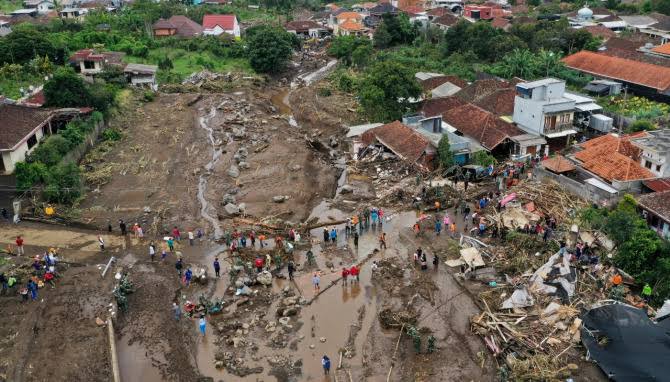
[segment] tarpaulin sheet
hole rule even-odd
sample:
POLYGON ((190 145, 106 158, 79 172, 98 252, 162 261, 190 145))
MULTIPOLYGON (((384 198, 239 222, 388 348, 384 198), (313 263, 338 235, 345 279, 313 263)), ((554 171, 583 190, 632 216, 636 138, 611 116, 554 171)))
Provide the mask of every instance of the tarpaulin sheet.
POLYGON ((670 337, 664 328, 653 323, 647 316, 643 310, 624 304, 611 304, 591 309, 582 316, 583 324, 581 332, 582 343, 589 351, 591 357, 608 376, 615 381, 633 382, 648 381, 670 381, 670 337))

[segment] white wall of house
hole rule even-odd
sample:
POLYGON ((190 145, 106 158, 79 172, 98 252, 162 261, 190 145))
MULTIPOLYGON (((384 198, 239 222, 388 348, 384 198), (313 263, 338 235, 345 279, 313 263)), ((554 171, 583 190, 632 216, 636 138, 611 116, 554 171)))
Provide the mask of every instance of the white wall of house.
POLYGON ((54 8, 54 4, 50 2, 42 2, 37 5, 38 14, 39 13, 48 13, 54 8))
POLYGON ((2 151, 2 157, 5 168, 5 173, 10 174, 14 171, 16 163, 20 162, 25 160, 26 156, 36 148, 39 144, 43 137, 43 133, 41 127, 32 134, 24 139, 24 141, 19 144, 18 147, 11 151, 2 151), (29 137, 35 135, 38 143, 29 149, 28 144, 29 137))
POLYGON ((667 162, 667 159, 665 155, 663 155, 655 150, 651 150, 647 148, 643 150, 640 161, 641 166, 645 167, 649 170, 655 175, 659 177, 663 177, 670 176, 670 166, 667 162))
POLYGON ((93 74, 100 73, 102 70, 102 63, 98 61, 80 61, 79 64, 81 73, 84 74, 93 74), (87 68, 86 66, 86 62, 93 63, 93 67, 91 68, 87 68))
POLYGON ((213 28, 209 29, 204 29, 203 34, 206 35, 212 35, 217 36, 222 34, 225 33, 232 35, 238 38, 241 36, 241 33, 239 24, 237 20, 238 19, 235 19, 233 29, 231 30, 226 30, 221 27, 222 26, 217 25, 213 28))
POLYGON ((535 87, 528 87, 534 83, 517 85, 517 95, 515 98, 513 120, 521 129, 529 133, 544 136, 546 127, 562 125, 568 125, 572 123, 575 101, 563 97, 565 90, 565 82, 550 82, 555 80, 549 79, 545 80, 536 81, 539 85, 535 87))

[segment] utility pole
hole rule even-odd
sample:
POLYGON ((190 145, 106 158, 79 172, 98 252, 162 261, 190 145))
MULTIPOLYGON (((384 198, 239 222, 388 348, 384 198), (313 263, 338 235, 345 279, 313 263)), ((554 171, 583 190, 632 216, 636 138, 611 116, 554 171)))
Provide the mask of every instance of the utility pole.
MULTIPOLYGON (((619 116, 619 134, 622 135, 623 135, 623 111, 619 116)), ((624 88, 624 99, 623 106, 624 104, 624 109, 626 108, 627 98, 627 91, 628 85, 625 85, 624 88)))

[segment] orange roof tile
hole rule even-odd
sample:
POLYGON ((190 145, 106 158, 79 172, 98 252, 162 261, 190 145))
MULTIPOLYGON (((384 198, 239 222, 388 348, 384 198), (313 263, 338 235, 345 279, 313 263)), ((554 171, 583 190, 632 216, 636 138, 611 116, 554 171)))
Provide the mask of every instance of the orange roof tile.
POLYGON ((339 28, 351 31, 357 31, 362 30, 365 28, 364 27, 361 23, 348 20, 339 25, 339 28))
POLYGON ((592 26, 585 26, 583 29, 587 31, 593 35, 594 36, 603 38, 605 40, 616 36, 616 33, 610 29, 605 27, 601 25, 594 25, 592 26))
POLYGON ((446 110, 442 115, 443 120, 465 135, 477 140, 484 147, 489 150, 492 150, 507 139, 524 133, 520 129, 489 112, 473 104, 467 103, 464 105, 446 110))
POLYGON ((495 28, 504 29, 508 27, 510 25, 510 21, 504 18, 500 17, 496 17, 492 20, 491 25, 495 28))
POLYGON ((582 162, 582 167, 610 182, 615 180, 624 181, 653 178, 655 176, 651 172, 639 164, 639 159, 641 154, 641 150, 629 141, 633 138, 638 138, 647 134, 644 132, 641 132, 622 136, 610 134, 595 138, 581 144, 583 150, 575 154, 575 158, 582 162))
POLYGON ((362 17, 359 13, 355 12, 344 12, 339 14, 335 17, 339 20, 353 19, 358 20, 362 19, 362 17))
POLYGON ((666 55, 670 55, 670 43, 666 43, 666 44, 661 45, 651 49, 651 51, 656 53, 666 55))
POLYGON ((370 144, 377 140, 404 160, 414 163, 419 160, 431 143, 422 135, 411 128, 398 121, 395 121, 369 130, 362 135, 362 139, 366 144, 370 144))
POLYGON ((541 162, 542 166, 551 171, 556 173, 560 173, 572 171, 576 169, 576 166, 566 158, 560 155, 557 155, 553 157, 546 159, 541 162))
POLYGON ((601 77, 628 82, 659 90, 663 92, 670 89, 670 68, 617 57, 608 56, 588 51, 581 51, 562 59, 563 63, 569 68, 601 77))

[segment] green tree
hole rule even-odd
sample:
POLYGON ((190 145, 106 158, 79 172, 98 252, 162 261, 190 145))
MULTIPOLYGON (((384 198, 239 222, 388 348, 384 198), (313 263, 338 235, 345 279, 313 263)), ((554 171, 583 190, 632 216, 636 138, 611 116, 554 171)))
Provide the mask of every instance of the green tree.
POLYGON ((383 49, 387 48, 393 45, 393 38, 386 23, 382 22, 376 29, 373 36, 373 40, 375 48, 383 49))
POLYGON ((51 79, 45 83, 43 90, 46 101, 45 106, 68 107, 73 107, 88 106, 90 99, 90 93, 82 78, 69 68, 62 68, 57 70, 51 79))
POLYGON ((45 180, 45 185, 44 194, 47 200, 54 203, 71 204, 81 196, 81 176, 79 168, 73 163, 60 165, 50 168, 45 180))
POLYGON ((640 119, 642 120, 637 120, 630 125, 627 129, 628 132, 632 132, 647 131, 653 130, 657 127, 650 121, 645 119, 640 119))
POLYGON ((0 64, 7 63, 14 63, 21 64, 26 63, 37 57, 47 57, 53 62, 61 65, 64 61, 64 52, 60 50, 50 42, 45 33, 42 33, 30 26, 15 27, 12 33, 0 39, 0 64))
POLYGON ((651 6, 653 10, 662 13, 666 15, 670 15, 670 0, 651 0, 651 6))
POLYGON ((292 53, 292 39, 291 34, 278 27, 267 25, 263 25, 255 29, 248 41, 248 52, 250 63, 253 69, 262 73, 269 73, 278 72, 284 69, 290 58, 292 53))
POLYGON ((41 183, 46 176, 47 172, 47 167, 43 163, 37 162, 32 163, 24 162, 18 162, 15 167, 14 173, 16 178, 17 188, 21 193, 29 190, 39 183, 41 183))
POLYGON ((483 151, 479 151, 472 155, 470 159, 471 163, 478 165, 483 166, 495 165, 497 162, 495 158, 491 155, 485 151, 481 150, 483 151))
POLYGON ((340 36, 333 39, 328 49, 328 54, 339 59, 341 63, 348 66, 352 64, 353 60, 353 54, 356 49, 363 46, 371 47, 370 39, 353 36, 340 36))
POLYGON ((439 141, 438 146, 438 153, 439 161, 442 167, 446 169, 454 165, 455 163, 454 154, 450 149, 450 145, 449 140, 447 134, 443 134, 439 141))
POLYGON ((352 64, 361 69, 367 66, 374 55, 374 51, 371 45, 365 44, 366 45, 361 45, 356 48, 351 55, 352 64))
POLYGON ((360 102, 364 112, 371 120, 387 122, 401 118, 403 114, 410 110, 410 99, 419 97, 422 90, 414 77, 413 73, 397 62, 383 61, 368 68, 363 79, 359 85, 359 92, 360 102))

